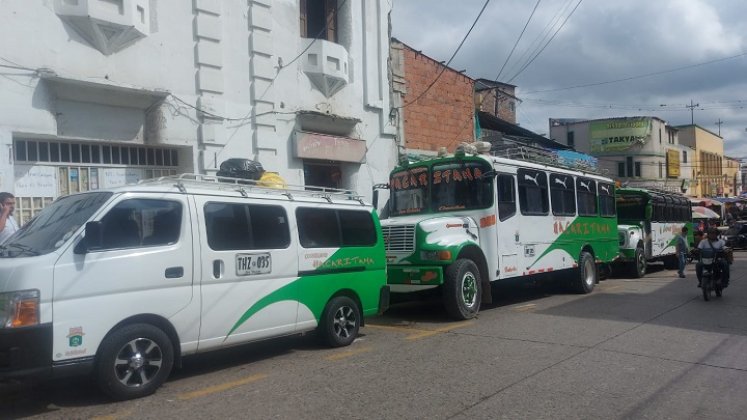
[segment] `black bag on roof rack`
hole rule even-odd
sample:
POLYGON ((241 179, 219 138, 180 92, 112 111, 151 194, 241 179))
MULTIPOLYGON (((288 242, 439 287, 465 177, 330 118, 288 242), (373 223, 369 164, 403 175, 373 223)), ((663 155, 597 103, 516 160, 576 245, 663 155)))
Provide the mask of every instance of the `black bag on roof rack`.
POLYGON ((265 170, 259 162, 253 160, 240 158, 231 158, 221 163, 220 168, 216 175, 220 176, 238 178, 253 180, 259 180, 265 170))

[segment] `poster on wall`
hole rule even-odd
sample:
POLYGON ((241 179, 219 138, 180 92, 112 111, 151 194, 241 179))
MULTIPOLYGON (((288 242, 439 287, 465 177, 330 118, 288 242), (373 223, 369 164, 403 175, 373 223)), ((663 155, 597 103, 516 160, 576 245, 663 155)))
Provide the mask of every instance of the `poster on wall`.
POLYGON ((678 178, 680 175, 680 164, 679 151, 677 150, 668 149, 666 156, 667 178, 678 178))
POLYGON ((14 167, 15 182, 14 185, 14 195, 21 197, 57 197, 57 168, 50 166, 16 165, 14 167))
POLYGON ((101 183, 101 188, 112 188, 124 186, 124 185, 136 183, 144 178, 144 172, 142 169, 130 168, 104 168, 99 170, 101 183))
POLYGON ((603 120, 591 121, 589 127, 590 133, 591 153, 617 152, 624 151, 637 144, 645 144, 646 140, 650 138, 652 127, 652 122, 650 117, 635 117, 631 118, 619 118, 603 120))

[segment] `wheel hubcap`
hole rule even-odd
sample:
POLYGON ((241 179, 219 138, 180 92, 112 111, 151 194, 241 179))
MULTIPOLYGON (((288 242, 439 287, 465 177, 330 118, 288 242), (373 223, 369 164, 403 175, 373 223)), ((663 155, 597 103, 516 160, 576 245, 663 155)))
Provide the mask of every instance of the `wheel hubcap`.
POLYGON ((355 312, 351 307, 343 306, 336 311, 334 317, 333 326, 335 335, 342 338, 348 338, 353 335, 357 324, 357 316, 355 312))
POLYGON ((477 284, 475 276, 470 272, 466 272, 462 280, 462 298, 467 307, 471 307, 475 305, 477 290, 477 284))
POLYGON ((584 264, 585 276, 585 281, 588 286, 592 286, 594 283, 594 275, 593 264, 590 260, 586 260, 584 264))
POLYGON ((641 272, 641 273, 645 271, 645 267, 646 263, 644 256, 641 254, 638 255, 638 260, 639 272, 641 272))
POLYGON ((155 376, 160 372, 163 361, 163 355, 160 347, 152 340, 145 338, 138 338, 128 342, 120 349, 114 362, 114 368, 115 374, 120 383, 128 387, 141 387, 152 381, 155 376))

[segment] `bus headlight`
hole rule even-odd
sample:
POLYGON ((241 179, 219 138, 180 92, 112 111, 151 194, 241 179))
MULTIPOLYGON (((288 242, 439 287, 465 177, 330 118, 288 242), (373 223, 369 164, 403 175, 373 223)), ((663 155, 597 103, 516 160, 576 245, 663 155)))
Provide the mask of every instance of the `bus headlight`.
POLYGON ((40 294, 38 290, 24 290, 19 291, 0 293, 0 328, 14 328, 39 325, 39 310, 40 294))
POLYGON ((421 260, 432 261, 450 261, 452 257, 451 251, 445 250, 440 251, 421 251, 420 256, 421 254, 421 260))

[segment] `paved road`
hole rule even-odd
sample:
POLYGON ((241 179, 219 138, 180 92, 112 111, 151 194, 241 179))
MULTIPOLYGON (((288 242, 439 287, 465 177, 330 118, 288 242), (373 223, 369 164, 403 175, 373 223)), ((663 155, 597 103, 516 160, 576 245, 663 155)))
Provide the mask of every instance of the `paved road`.
POLYGON ((397 305, 382 317, 370 319, 363 336, 348 348, 328 349, 317 344, 313 337, 295 337, 252 345, 189 359, 153 397, 111 404, 84 379, 62 381, 41 386, 3 389, 0 402, 0 417, 137 419, 141 418, 479 418, 563 418, 743 418, 747 410, 747 253, 738 256, 732 272, 734 280, 722 299, 702 302, 691 265, 687 279, 677 279, 674 272, 655 267, 644 280, 610 279, 600 283, 594 293, 583 296, 568 294, 551 285, 509 285, 498 287, 499 301, 483 309, 478 319, 457 323, 446 320, 439 306, 426 301, 397 305))

